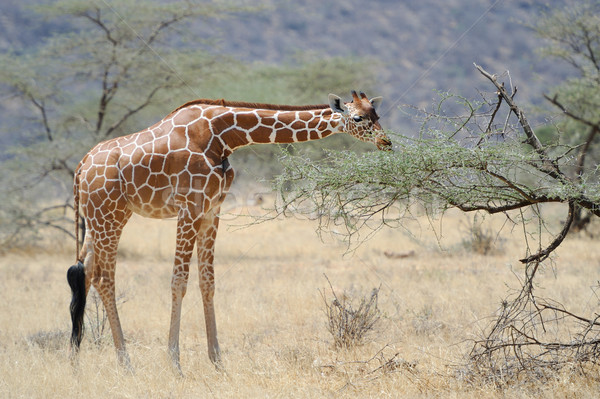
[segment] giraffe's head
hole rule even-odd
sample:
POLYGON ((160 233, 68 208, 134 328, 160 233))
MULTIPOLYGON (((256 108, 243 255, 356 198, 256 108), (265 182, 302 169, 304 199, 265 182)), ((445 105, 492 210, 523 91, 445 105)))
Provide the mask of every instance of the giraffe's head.
POLYGON ((333 112, 342 114, 343 127, 343 132, 347 133, 352 136, 362 141, 373 143, 381 150, 391 150, 392 144, 390 140, 386 135, 378 121, 379 117, 375 111, 382 102, 382 97, 376 97, 369 100, 365 94, 361 92, 360 96, 354 91, 352 91, 353 101, 344 103, 341 98, 333 94, 329 94, 329 104, 333 112))

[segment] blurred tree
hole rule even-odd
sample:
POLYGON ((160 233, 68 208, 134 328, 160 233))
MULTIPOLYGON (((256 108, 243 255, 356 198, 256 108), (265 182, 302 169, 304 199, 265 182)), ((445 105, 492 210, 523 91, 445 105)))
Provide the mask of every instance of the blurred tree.
MULTIPOLYGON (((44 35, 34 47, 12 49, 0 52, 0 86, 6 94, 1 104, 6 112, 2 125, 0 164, 4 173, 0 177, 0 249, 27 243, 48 228, 73 236, 71 215, 73 170, 85 152, 99 141, 140 130, 185 101, 203 97, 290 104, 325 103, 329 92, 343 94, 352 89, 370 91, 374 83, 367 63, 355 58, 341 57, 326 58, 307 53, 299 54, 284 65, 246 64, 209 52, 215 45, 216 37, 198 39, 196 32, 211 30, 207 28, 198 29, 196 24, 233 14, 256 12, 261 8, 240 6, 233 2, 204 2, 184 0, 170 2, 130 0, 117 2, 74 0, 63 0, 33 7, 34 13, 20 12, 21 17, 33 23, 37 16, 44 19, 44 35)), ((273 167, 278 149, 268 147, 244 149, 234 156, 240 171, 257 170, 256 177, 271 178, 276 171, 273 167)), ((325 147, 349 147, 348 141, 337 138, 328 141, 325 147)), ((323 152, 309 146, 317 158, 323 152)))
MULTIPOLYGON (((560 109, 564 116, 557 126, 560 133, 560 139, 563 144, 574 147, 577 161, 569 173, 581 182, 590 177, 584 170, 597 167, 600 160, 600 141, 598 137, 600 130, 600 2, 593 0, 571 1, 559 8, 541 15, 535 26, 537 33, 548 42, 541 51, 542 55, 560 60, 572 66, 576 76, 570 77, 554 88, 550 94, 545 96, 550 102, 560 109)), ((582 208, 577 206, 575 212, 572 229, 577 230, 584 228, 591 219, 591 214, 583 214, 582 208)))
MULTIPOLYGON (((285 171, 275 182, 283 200, 277 214, 290 210, 319 218, 320 227, 349 239, 356 235, 371 234, 386 225, 402 227, 403 221, 412 217, 415 206, 428 212, 456 208, 464 212, 481 211, 505 214, 508 220, 521 223, 527 255, 522 258, 524 277, 518 280, 522 288, 502 301, 497 313, 480 339, 475 340, 469 355, 468 367, 473 371, 500 381, 520 380, 528 374, 537 378, 545 372, 576 368, 580 370, 595 364, 598 338, 596 316, 580 316, 564 308, 558 301, 541 297, 534 293, 534 278, 541 265, 565 239, 575 218, 575 208, 580 207, 600 217, 600 187, 597 164, 587 165, 580 160, 592 143, 587 141, 567 145, 559 143, 546 131, 542 141, 530 125, 525 114, 515 101, 516 89, 476 65, 479 72, 493 85, 494 92, 482 93, 483 101, 471 101, 445 93, 434 110, 416 110, 422 122, 418 137, 392 136, 395 151, 360 154, 348 151, 331 153, 328 159, 316 163, 302 155, 283 156, 285 171), (564 203, 568 210, 567 218, 551 242, 545 243, 541 231, 549 230, 538 204, 564 203), (533 246, 530 234, 535 230, 538 238, 533 246), (464 112, 454 113, 455 106, 446 105, 459 104, 464 112), (548 342, 549 330, 555 334, 548 342)), ((582 124, 590 134, 581 136, 586 141, 594 130, 594 122, 582 124)), ((578 118, 566 111, 567 118, 578 118)))
POLYGON ((71 206, 72 173, 82 155, 96 142, 139 129, 166 112, 182 102, 181 98, 199 97, 195 90, 217 67, 219 60, 204 50, 209 42, 190 36, 190 24, 225 15, 230 12, 250 10, 227 2, 199 2, 188 0, 170 2, 129 0, 115 2, 80 0, 62 0, 34 8, 45 17, 58 20, 62 28, 39 42, 36 47, 6 51, 0 54, 0 86, 8 95, 4 97, 5 108, 11 113, 3 125, 11 131, 12 145, 2 157, 2 173, 0 177, 0 243, 4 248, 34 237, 39 228, 50 227, 71 234, 72 229, 65 226, 67 209, 71 206), (140 126, 137 119, 151 112, 153 116, 140 126), (63 198, 57 204, 55 197, 63 198))

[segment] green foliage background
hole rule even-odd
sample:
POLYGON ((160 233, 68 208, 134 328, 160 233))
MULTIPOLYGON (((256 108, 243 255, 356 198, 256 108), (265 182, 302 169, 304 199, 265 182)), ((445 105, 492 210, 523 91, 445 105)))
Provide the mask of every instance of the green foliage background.
MULTIPOLYGON (((498 145, 487 148, 492 153, 480 153, 443 142, 443 129, 420 141, 410 142, 418 130, 419 119, 396 111, 408 92, 420 110, 434 87, 449 90, 454 87, 473 88, 471 60, 483 54, 491 61, 505 54, 519 71, 525 58, 512 56, 540 43, 523 26, 498 22, 515 9, 499 4, 466 8, 459 4, 431 1, 409 5, 376 1, 367 10, 354 0, 340 5, 310 1, 301 4, 270 1, 259 5, 238 1, 103 1, 63 0, 51 2, 30 0, 6 7, 7 17, 0 24, 0 85, 5 95, 0 105, 4 117, 0 121, 0 159, 4 173, 0 178, 0 242, 10 245, 31 241, 42 229, 51 228, 70 234, 71 174, 82 155, 98 141, 141 130, 186 101, 203 97, 292 104, 324 103, 329 92, 343 95, 352 89, 392 96, 382 111, 383 124, 395 131, 413 132, 397 139, 400 155, 391 163, 391 155, 360 155, 371 148, 341 135, 301 146, 304 155, 323 167, 333 163, 336 169, 358 170, 361 165, 367 179, 380 178, 401 191, 414 180, 424 179, 416 171, 424 168, 453 167, 471 157, 491 157, 497 169, 503 154, 507 164, 528 155, 498 145), (432 32, 406 36, 409 32, 426 24, 432 32), (18 24, 31 26, 34 33, 19 35, 18 24), (407 174, 401 185, 392 182, 393 174, 407 174), (434 152, 419 154, 421 145, 434 152), (410 172, 408 162, 418 169, 410 172), (441 21, 460 21, 447 25, 441 21), (436 165, 437 160, 451 163, 436 165), (466 56, 468 68, 461 62, 466 56), (439 11, 431 14, 432 5, 439 11)), ((275 146, 256 146, 240 150, 231 157, 241 179, 271 179, 280 169, 277 159, 280 150, 275 146)), ((589 95, 597 79, 593 66, 577 57, 580 76, 567 80, 551 94, 557 94, 576 112, 595 109, 597 94, 589 95)), ((545 142, 560 146, 575 147, 583 131, 568 120, 557 124, 557 133, 548 127, 545 142)), ((549 27, 557 25, 551 6, 541 3, 531 7, 521 3, 517 8, 525 18, 546 10, 549 27)), ((510 172, 524 186, 540 183, 539 178, 522 170, 510 172)), ((473 103, 465 100, 443 109, 442 119, 459 111, 463 105, 473 103)), ((568 60, 560 46, 548 46, 545 52, 568 60)), ((446 194, 455 201, 465 201, 454 188, 446 194)), ((597 25, 592 12, 586 23, 592 31, 597 25)), ((298 146, 285 146, 286 154, 297 154, 298 146)), ((539 88, 540 79, 526 82, 539 88)), ((590 168, 596 156, 587 159, 590 168)), ((472 184, 490 184, 476 179, 472 184)), ((552 35, 573 34, 559 31, 552 35)), ((538 33, 546 31, 540 23, 538 33)), ((445 126, 452 131, 458 126, 445 126)))
MULTIPOLYGON (((97 142, 143 129, 186 101, 198 98, 222 98, 275 103, 324 103, 330 91, 344 92, 358 86, 368 91, 373 83, 367 62, 351 57, 321 57, 299 54, 284 65, 272 65, 255 62, 248 63, 211 51, 216 45, 217 36, 198 37, 194 27, 199 23, 259 12, 260 8, 234 2, 209 3, 184 1, 172 2, 125 0, 115 3, 100 1, 64 0, 39 4, 28 11, 61 25, 60 30, 49 24, 53 33, 27 47, 12 47, 0 53, 0 84, 12 101, 2 103, 6 116, 0 125, 4 132, 14 132, 1 157, 3 173, 0 177, 0 195, 5 199, 0 206, 0 241, 5 248, 30 242, 48 227, 72 235, 71 206, 73 172, 81 157, 97 142)), ((271 178, 275 169, 274 149, 266 147, 242 151, 234 157, 240 172, 252 169, 253 178, 271 178)), ((333 140, 333 146, 349 146, 350 139, 333 140)))

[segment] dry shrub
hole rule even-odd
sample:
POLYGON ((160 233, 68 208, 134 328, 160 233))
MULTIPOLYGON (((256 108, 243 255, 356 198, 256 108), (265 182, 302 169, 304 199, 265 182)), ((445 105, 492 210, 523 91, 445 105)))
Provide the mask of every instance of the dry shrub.
POLYGON ((428 304, 422 307, 422 309, 415 313, 412 321, 412 325, 414 329, 416 335, 430 335, 436 333, 444 327, 444 323, 443 323, 435 318, 434 309, 428 304))
POLYGON ((538 267, 538 263, 528 265, 528 277, 523 283, 521 290, 513 297, 503 301, 496 317, 492 322, 483 336, 475 341, 468 358, 467 371, 467 379, 480 379, 498 384, 503 384, 523 380, 553 379, 562 371, 573 371, 598 380, 598 366, 600 362, 600 315, 596 314, 591 317, 584 317, 570 312, 560 303, 534 295, 533 277, 538 267))
POLYGON ((491 228, 484 227, 484 222, 476 213, 472 220, 467 228, 467 235, 462 240, 462 247, 471 252, 483 255, 491 255, 496 251, 497 235, 491 228))
POLYGON ((380 319, 380 311, 377 304, 380 287, 372 290, 369 296, 361 296, 358 300, 349 296, 345 293, 339 299, 327 277, 325 276, 329 284, 333 299, 329 301, 324 291, 320 292, 324 301, 326 314, 328 323, 327 327, 334 340, 334 345, 339 348, 349 348, 363 344, 367 336, 374 328, 377 323, 380 319), (358 302, 357 306, 354 304, 358 302))

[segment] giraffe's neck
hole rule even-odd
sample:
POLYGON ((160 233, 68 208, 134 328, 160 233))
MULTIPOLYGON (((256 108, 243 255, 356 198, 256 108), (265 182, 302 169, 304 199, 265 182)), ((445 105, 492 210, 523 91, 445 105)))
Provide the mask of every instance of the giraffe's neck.
POLYGON ((212 132, 219 138, 223 146, 223 156, 226 157, 238 148, 252 144, 285 143, 301 142, 320 139, 343 130, 341 114, 333 113, 329 107, 310 110, 280 110, 237 108, 230 108, 225 112, 211 119, 212 132))

